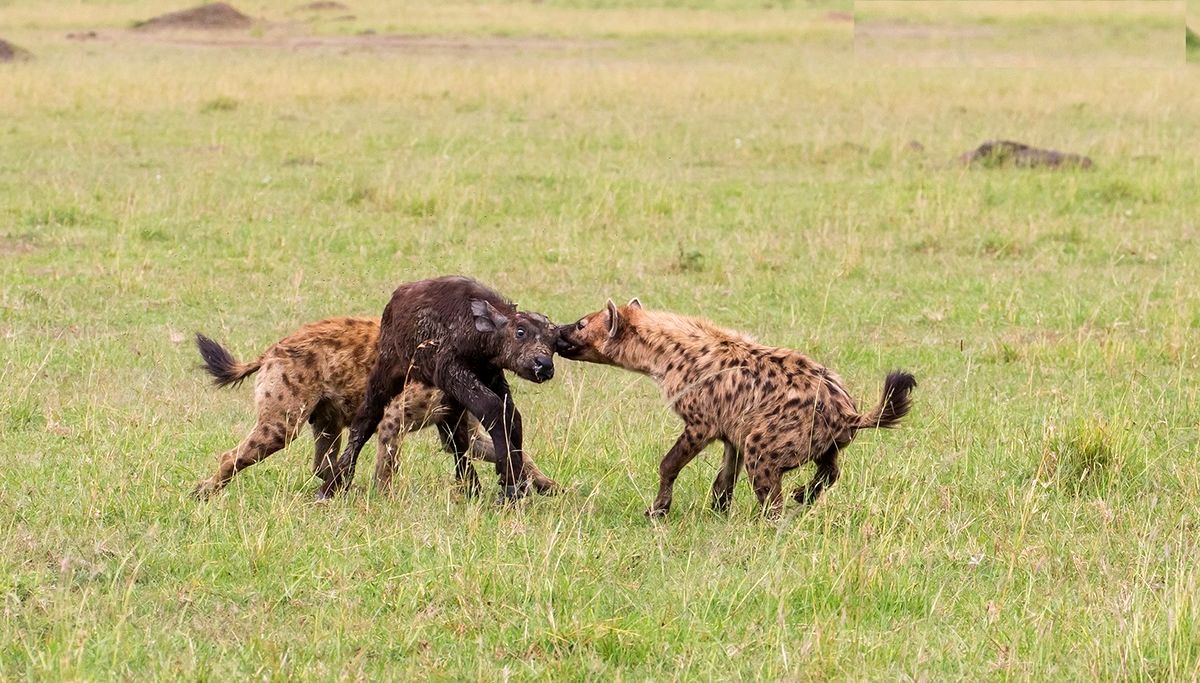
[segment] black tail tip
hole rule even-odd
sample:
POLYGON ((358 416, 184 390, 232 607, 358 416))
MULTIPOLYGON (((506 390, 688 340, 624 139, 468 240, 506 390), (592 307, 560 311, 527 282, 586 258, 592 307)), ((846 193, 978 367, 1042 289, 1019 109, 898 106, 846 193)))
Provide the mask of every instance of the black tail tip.
POLYGON ((198 332, 195 335, 195 342, 203 361, 202 368, 212 375, 217 386, 225 386, 238 383, 242 379, 235 370, 237 363, 230 353, 217 342, 198 332))
POLYGON ((917 387, 917 382, 914 376, 910 373, 899 370, 895 370, 888 374, 885 380, 885 394, 895 397, 906 395, 917 387))

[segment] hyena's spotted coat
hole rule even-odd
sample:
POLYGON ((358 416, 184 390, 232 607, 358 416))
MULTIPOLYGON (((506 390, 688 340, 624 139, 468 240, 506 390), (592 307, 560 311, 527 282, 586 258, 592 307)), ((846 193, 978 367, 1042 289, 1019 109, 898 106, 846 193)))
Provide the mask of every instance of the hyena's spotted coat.
POLYGON ((724 462, 712 488, 714 510, 727 510, 743 460, 759 503, 770 517, 782 509, 781 475, 813 460, 817 468, 812 482, 792 494, 797 501, 809 504, 839 477, 838 455, 862 428, 895 427, 909 410, 909 393, 917 385, 912 375, 896 371, 887 377, 880 405, 861 415, 837 375, 797 351, 761 345, 743 334, 718 328, 707 321, 663 312, 647 311, 635 300, 619 308, 609 301, 606 308, 581 318, 575 325, 561 328, 559 350, 562 357, 613 365, 650 376, 658 382, 671 406, 686 424, 683 432, 660 464, 660 488, 647 515, 665 515, 671 506, 673 485, 681 469, 713 441, 722 440, 725 446, 724 462))
MULTIPOLYGON (((220 455, 217 472, 197 485, 194 493, 203 499, 222 489, 237 472, 286 447, 308 421, 317 440, 313 464, 314 473, 325 477, 337 455, 343 430, 347 427, 366 391, 367 378, 376 358, 380 324, 378 319, 343 317, 311 322, 272 346, 252 362, 239 363, 219 343, 197 334, 197 345, 205 363, 204 367, 220 386, 235 385, 256 371, 255 396, 258 423, 238 446, 220 455)), ((446 398, 441 391, 426 384, 412 382, 388 405, 378 431, 380 448, 376 469, 377 485, 386 491, 396 470, 397 454, 407 433, 436 425, 444 445, 453 454, 452 442, 457 429, 470 436, 470 456, 492 462, 496 461, 490 438, 478 421, 470 417, 461 425, 448 424, 446 398)), ((537 491, 547 494, 557 487, 526 454, 525 469, 537 491)), ((467 467, 468 486, 478 490, 479 484, 473 468, 467 467)))

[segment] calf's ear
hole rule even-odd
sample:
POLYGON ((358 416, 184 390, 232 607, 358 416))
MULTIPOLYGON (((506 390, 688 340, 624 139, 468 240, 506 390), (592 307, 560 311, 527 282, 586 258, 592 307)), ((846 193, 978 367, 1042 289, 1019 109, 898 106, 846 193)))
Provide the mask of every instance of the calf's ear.
POLYGON ((621 322, 618 310, 612 299, 608 299, 606 306, 609 318, 609 337, 614 338, 619 334, 621 322))
POLYGON ((508 318, 499 311, 489 301, 478 299, 471 300, 471 309, 476 330, 482 332, 494 332, 496 329, 504 327, 508 322, 508 318))
POLYGON ((628 306, 640 309, 643 308, 639 298, 635 297, 628 302, 628 306))

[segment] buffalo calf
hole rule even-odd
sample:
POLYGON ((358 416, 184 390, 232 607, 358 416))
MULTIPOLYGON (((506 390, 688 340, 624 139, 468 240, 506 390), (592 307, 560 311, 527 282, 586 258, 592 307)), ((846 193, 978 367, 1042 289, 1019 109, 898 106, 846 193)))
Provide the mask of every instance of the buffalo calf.
MULTIPOLYGON (((365 397, 353 417, 347 446, 320 489, 319 498, 327 498, 344 488, 352 480, 359 452, 378 426, 388 403, 412 382, 425 383, 444 392, 449 423, 465 424, 466 413, 476 417, 491 436, 503 499, 523 496, 528 482, 523 470, 522 421, 503 371, 507 370, 538 384, 553 378, 553 354, 558 335, 557 327, 541 314, 518 311, 516 306, 495 291, 472 279, 450 276, 404 284, 395 290, 383 313, 376 360, 369 375, 365 397)), ((456 459, 456 474, 462 479, 467 465, 468 433, 461 429, 450 436, 456 459)))

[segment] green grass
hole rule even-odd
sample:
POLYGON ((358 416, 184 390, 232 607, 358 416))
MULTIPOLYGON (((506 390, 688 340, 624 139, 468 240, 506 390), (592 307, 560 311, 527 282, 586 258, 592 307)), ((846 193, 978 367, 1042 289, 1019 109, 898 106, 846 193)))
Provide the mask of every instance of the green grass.
MULTIPOLYGON (((825 16, 848 3, 634 9, 630 3, 454 4, 387 12, 388 2, 351 2, 358 27, 456 38, 462 47, 339 48, 219 47, 128 37, 123 26, 178 6, 141 0, 129 3, 11 3, 0 8, 0 27, 38 58, 0 69, 0 474, 0 679, 702 679, 1191 679, 1200 674, 1197 524, 1200 406, 1200 192, 1194 150, 1200 123, 1196 69, 866 69, 852 63, 850 26, 825 16), (719 456, 715 447, 683 471, 669 519, 652 525, 641 514, 656 489, 657 463, 680 429, 649 380, 607 368, 563 362, 548 385, 516 384, 532 453, 570 491, 505 510, 462 498, 431 433, 408 441, 394 498, 369 491, 370 446, 351 496, 315 507, 308 437, 245 473, 218 500, 198 505, 185 495, 251 424, 250 391, 212 389, 188 338, 199 329, 247 358, 304 322, 330 315, 378 313, 396 283, 444 272, 469 272, 556 319, 569 321, 615 297, 706 317, 811 355, 839 371, 862 404, 876 402, 885 371, 902 366, 920 379, 913 415, 898 432, 864 432, 846 454, 844 478, 812 509, 770 524, 758 518, 745 482, 727 519, 705 509, 719 456), (964 170, 953 157, 997 136, 1090 155, 1093 171, 964 170), (103 41, 66 41, 66 31, 100 25, 103 41)), ((293 5, 275 1, 242 9, 283 23, 293 5)), ((322 18, 311 31, 341 35, 322 18)))

